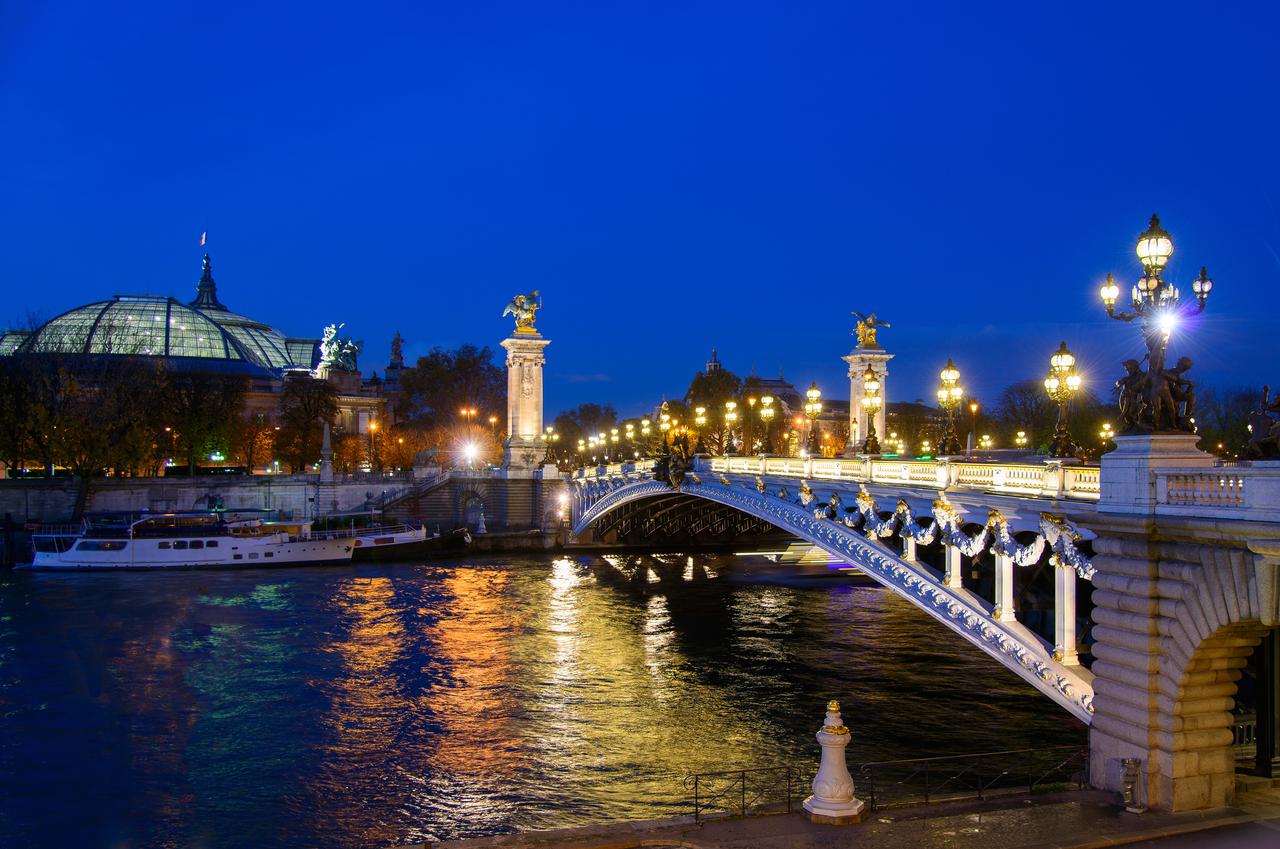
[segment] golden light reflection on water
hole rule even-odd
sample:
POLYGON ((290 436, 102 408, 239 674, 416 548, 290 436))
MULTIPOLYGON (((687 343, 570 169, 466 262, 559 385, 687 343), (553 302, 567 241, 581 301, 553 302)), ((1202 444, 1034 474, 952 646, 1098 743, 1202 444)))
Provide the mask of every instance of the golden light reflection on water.
POLYGON ((458 775, 483 775, 493 778, 511 774, 521 763, 522 757, 514 743, 509 718, 513 706, 511 645, 523 626, 523 617, 514 599, 509 598, 510 573, 505 570, 460 567, 449 571, 444 583, 446 606, 430 635, 436 652, 449 669, 448 682, 430 692, 430 708, 441 729, 431 756, 432 765, 458 775))

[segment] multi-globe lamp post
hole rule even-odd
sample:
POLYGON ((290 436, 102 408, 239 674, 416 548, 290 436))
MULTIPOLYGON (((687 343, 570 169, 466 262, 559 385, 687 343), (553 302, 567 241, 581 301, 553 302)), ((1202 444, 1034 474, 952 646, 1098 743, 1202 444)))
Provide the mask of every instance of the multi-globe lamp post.
POLYGON ((1054 437, 1050 447, 1050 458, 1069 458, 1074 456, 1077 449, 1071 438, 1068 424, 1067 405, 1081 388, 1082 380, 1075 367, 1076 359, 1063 340, 1058 350, 1051 356, 1049 373, 1043 384, 1049 397, 1057 404, 1058 410, 1054 437))
POLYGON ((941 386, 936 393, 940 406, 946 414, 946 429, 938 449, 942 455, 956 455, 962 451, 955 427, 955 413, 963 399, 964 389, 959 385, 960 373, 950 357, 940 375, 941 386))
POLYGON ((773 408, 774 398, 770 395, 763 395, 760 400, 760 409, 759 413, 761 421, 763 425, 763 437, 762 442, 764 449, 763 453, 770 453, 771 446, 770 433, 770 427, 777 411, 773 408))
POLYGON ((1180 361, 1174 375, 1165 373, 1166 354, 1171 333, 1183 316, 1203 312, 1214 284, 1203 265, 1190 286, 1197 302, 1194 308, 1183 304, 1177 287, 1162 278, 1174 249, 1170 234, 1163 229, 1157 216, 1152 215, 1147 229, 1139 237, 1135 251, 1144 269, 1144 274, 1131 289, 1131 311, 1115 310, 1121 290, 1110 273, 1099 293, 1109 317, 1126 322, 1139 321, 1147 353, 1145 375, 1139 370, 1140 364, 1132 360, 1125 363, 1127 375, 1119 381, 1124 430, 1190 430, 1193 426, 1189 409, 1181 416, 1176 408, 1183 393, 1181 374, 1190 367, 1190 360, 1180 361))
POLYGON ((1099 432, 1099 436, 1103 452, 1109 451, 1116 434, 1111 424, 1107 422, 1102 424, 1099 432))
POLYGON ((821 416, 823 408, 820 390, 814 381, 806 392, 806 400, 804 406, 804 411, 809 423, 808 430, 808 440, 807 453, 811 456, 818 456, 822 453, 817 434, 816 420, 821 416))
POLYGON ((733 400, 729 400, 725 402, 724 420, 726 435, 726 441, 724 453, 730 456, 737 453, 733 432, 738 420, 737 406, 737 402, 733 400))
POLYGON ((863 376, 863 383, 864 395, 862 401, 862 407, 867 416, 867 434, 863 447, 863 453, 869 455, 876 455, 880 453, 880 447, 875 427, 875 420, 883 400, 880 395, 881 382, 873 369, 868 368, 863 376))

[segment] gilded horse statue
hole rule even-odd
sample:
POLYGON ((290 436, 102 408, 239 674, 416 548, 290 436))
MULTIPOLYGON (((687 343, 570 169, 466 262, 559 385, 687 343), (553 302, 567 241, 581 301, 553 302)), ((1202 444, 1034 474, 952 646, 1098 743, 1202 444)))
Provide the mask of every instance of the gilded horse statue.
POLYGON ((891 323, 879 319, 876 313, 865 315, 856 311, 851 312, 857 319, 857 326, 855 332, 858 338, 858 348, 879 348, 876 336, 878 329, 882 327, 887 328, 891 327, 891 323))
POLYGON ((515 319, 517 333, 532 334, 537 332, 534 326, 537 311, 542 306, 538 289, 534 291, 529 295, 516 295, 503 311, 502 316, 512 315, 515 319))

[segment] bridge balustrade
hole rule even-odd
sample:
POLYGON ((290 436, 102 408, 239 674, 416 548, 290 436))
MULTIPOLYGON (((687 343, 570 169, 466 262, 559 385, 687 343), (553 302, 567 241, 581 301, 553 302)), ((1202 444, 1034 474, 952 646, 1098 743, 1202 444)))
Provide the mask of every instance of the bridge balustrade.
POLYGON ((1225 465, 1216 468, 1199 470, 1178 469, 1156 470, 1156 513, 1163 515, 1180 515, 1227 519, 1263 521, 1280 521, 1280 465, 1255 466, 1225 465))
POLYGON ((1098 467, 1069 465, 1056 461, 1032 464, 994 463, 941 460, 890 460, 886 459, 713 457, 702 461, 713 472, 751 474, 831 481, 839 481, 943 489, 963 489, 1035 498, 1065 499, 1091 502, 1100 499, 1100 471, 1098 467))

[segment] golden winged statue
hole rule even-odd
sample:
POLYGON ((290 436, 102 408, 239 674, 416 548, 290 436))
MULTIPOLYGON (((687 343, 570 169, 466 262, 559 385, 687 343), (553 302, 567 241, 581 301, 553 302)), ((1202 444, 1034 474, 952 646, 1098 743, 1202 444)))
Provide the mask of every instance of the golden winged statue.
POLYGON ((527 334, 536 334, 537 332, 534 326, 537 310, 542 307, 539 291, 535 290, 529 295, 516 295, 503 311, 502 316, 512 315, 515 319, 516 325, 516 333, 527 334))
POLYGON ((851 314, 857 318, 857 324, 855 332, 858 338, 858 348, 879 348, 876 336, 878 329, 882 327, 887 328, 891 327, 891 323, 879 319, 876 313, 865 315, 854 310, 851 314))

